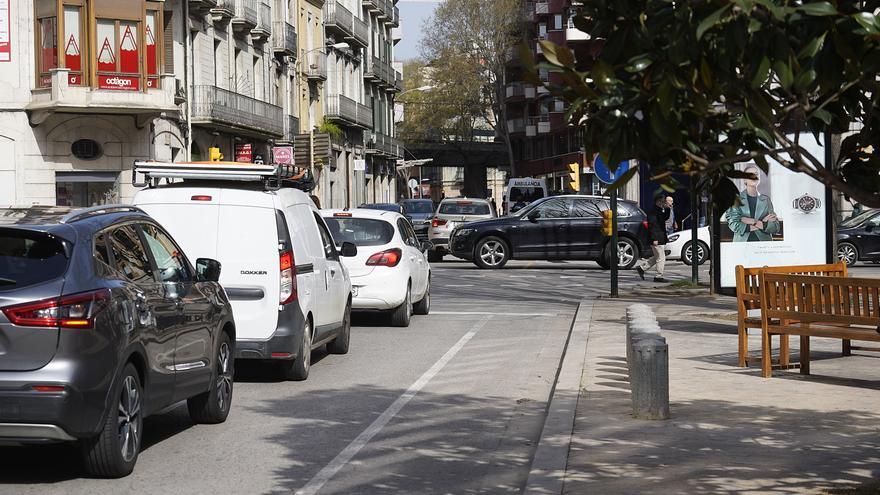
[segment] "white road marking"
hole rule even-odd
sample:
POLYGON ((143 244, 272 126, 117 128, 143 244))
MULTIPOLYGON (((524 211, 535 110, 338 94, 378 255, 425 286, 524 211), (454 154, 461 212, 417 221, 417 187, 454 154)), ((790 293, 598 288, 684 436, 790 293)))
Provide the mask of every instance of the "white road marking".
POLYGON ((507 316, 522 317, 526 316, 547 317, 554 317, 559 316, 559 314, 551 313, 511 313, 507 312, 503 313, 499 312, 478 312, 456 311, 431 311, 431 315, 475 315, 498 316, 507 316))
POLYGON ((565 279, 581 279, 586 277, 584 276, 571 276, 563 275, 558 278, 565 279))
POLYGON ((461 287, 471 287, 475 286, 472 284, 461 284, 459 285, 442 285, 442 287, 450 287, 454 288, 461 287))
POLYGON ((510 278, 537 278, 537 275, 510 275, 510 278))
POLYGON ((436 375, 445 367, 448 363, 475 335, 488 321, 490 317, 485 317, 475 323, 467 333, 463 336, 428 370, 401 395, 371 424, 347 446, 302 488, 296 491, 296 495, 314 495, 340 470, 378 433, 382 430, 393 417, 436 375))

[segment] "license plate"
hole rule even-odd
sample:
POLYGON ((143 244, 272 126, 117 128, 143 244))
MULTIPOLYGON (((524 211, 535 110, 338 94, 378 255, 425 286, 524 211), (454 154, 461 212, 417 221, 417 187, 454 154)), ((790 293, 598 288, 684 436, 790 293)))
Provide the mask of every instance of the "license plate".
POLYGON ((351 289, 352 295, 353 297, 357 297, 358 295, 358 287, 352 287, 352 291, 351 289))

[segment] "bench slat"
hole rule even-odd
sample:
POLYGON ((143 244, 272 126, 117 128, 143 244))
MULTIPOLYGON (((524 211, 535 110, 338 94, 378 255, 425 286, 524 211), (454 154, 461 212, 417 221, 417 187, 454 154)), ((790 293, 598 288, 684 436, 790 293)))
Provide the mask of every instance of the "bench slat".
POLYGON ((772 334, 779 334, 784 333, 794 335, 802 335, 820 337, 837 338, 853 340, 870 341, 880 342, 880 334, 874 330, 869 328, 840 327, 828 326, 818 326, 812 325, 808 326, 790 325, 768 325, 768 331, 772 334))

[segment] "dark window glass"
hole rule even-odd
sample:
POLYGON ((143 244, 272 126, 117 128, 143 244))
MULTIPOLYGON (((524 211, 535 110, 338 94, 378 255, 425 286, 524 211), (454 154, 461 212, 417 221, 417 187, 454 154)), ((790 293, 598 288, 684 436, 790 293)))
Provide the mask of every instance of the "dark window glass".
POLYGON ((135 283, 149 283, 155 281, 146 253, 134 228, 129 225, 115 229, 109 237, 110 247, 113 254, 114 268, 117 273, 135 283))
POLYGON ((375 246, 387 244, 392 240, 394 233, 394 226, 383 220, 359 218, 351 218, 329 217, 325 219, 328 227, 336 244, 340 245, 344 242, 351 242, 358 246, 375 246))
POLYGON ((68 260, 65 255, 64 248, 61 242, 42 233, 13 229, 0 229, 0 291, 9 290, 32 285, 54 279, 63 275, 68 265, 68 260))
POLYGON ((103 153, 100 144, 93 140, 87 139, 81 139, 72 143, 71 148, 71 153, 76 157, 83 160, 94 160, 100 158, 103 153))
POLYGON ((408 221, 404 219, 398 219, 398 228, 405 243, 411 246, 416 247, 418 246, 418 242, 417 238, 408 221))
POLYGON ((327 229, 321 217, 316 214, 314 216, 322 241, 326 259, 338 260, 338 256, 333 238, 327 229))
POLYGON ((156 263, 159 277, 161 282, 183 282, 190 279, 189 272, 183 259, 183 255, 170 237, 154 225, 144 224, 142 227, 146 241, 156 263))
POLYGON ((537 210, 540 214, 540 218, 566 218, 570 216, 569 211, 568 203, 561 199, 551 199, 542 203, 536 207, 537 210))
POLYGON ((593 201, 584 199, 577 199, 573 201, 571 217, 580 218, 596 218, 601 216, 601 210, 600 205, 593 201))
POLYGON ((441 203, 438 214, 459 215, 490 215, 490 208, 488 204, 482 203, 476 203, 464 201, 460 202, 447 202, 441 203))
POLYGON ((430 214, 434 212, 433 203, 430 201, 405 201, 402 203, 405 213, 423 213, 430 214))
POLYGON ((112 263, 107 243, 106 234, 102 232, 96 235, 94 242, 94 250, 93 255, 95 262, 95 269, 97 274, 102 277, 107 276, 112 273, 112 263))

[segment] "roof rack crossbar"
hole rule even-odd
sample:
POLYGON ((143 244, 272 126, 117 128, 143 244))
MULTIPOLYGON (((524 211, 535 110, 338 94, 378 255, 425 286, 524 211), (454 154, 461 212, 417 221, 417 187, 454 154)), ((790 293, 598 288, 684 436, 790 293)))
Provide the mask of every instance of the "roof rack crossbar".
POLYGON ((141 209, 133 205, 115 204, 101 205, 78 209, 64 216, 60 221, 60 223, 68 224, 80 220, 103 214, 130 212, 141 213, 145 212, 141 209))
POLYGON ((284 187, 293 187, 308 192, 312 191, 315 186, 314 179, 308 169, 297 170, 295 167, 287 165, 270 165, 230 162, 192 162, 174 163, 143 161, 135 161, 132 170, 132 184, 136 187, 149 187, 153 182, 163 178, 242 181, 255 181, 262 182, 266 190, 274 191, 284 187), (143 182, 137 180, 138 173, 144 177, 143 182))

